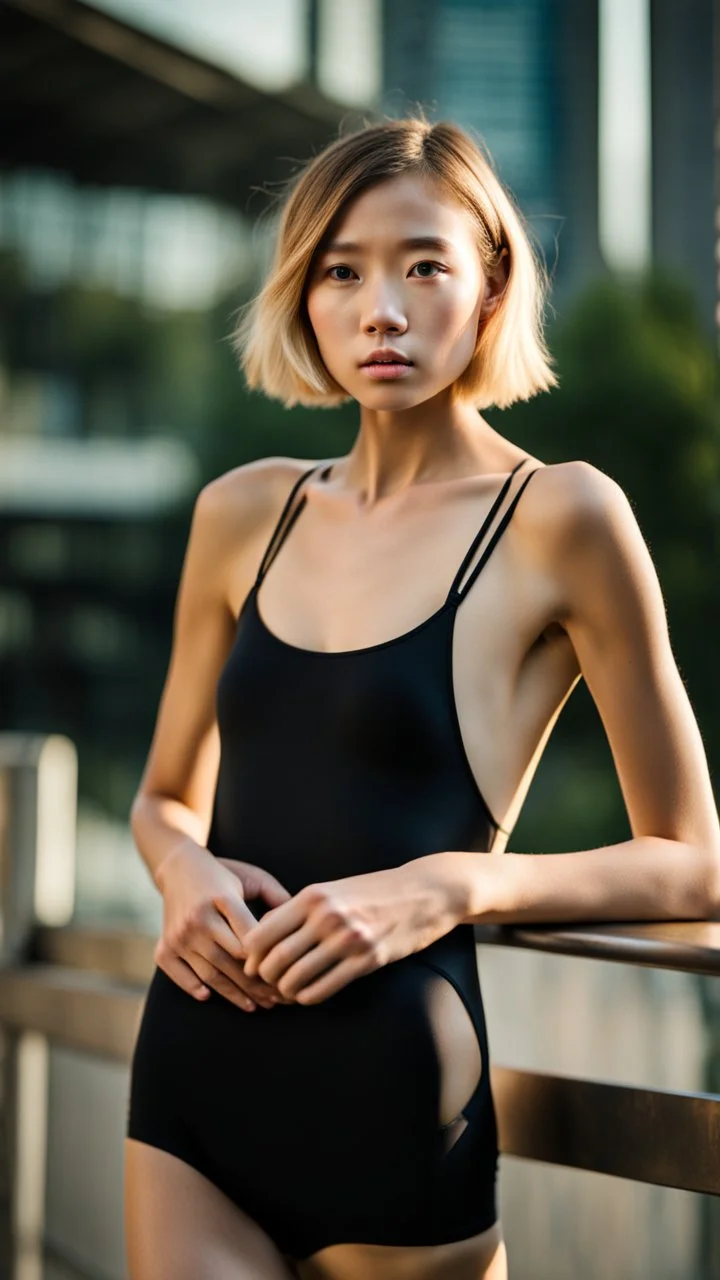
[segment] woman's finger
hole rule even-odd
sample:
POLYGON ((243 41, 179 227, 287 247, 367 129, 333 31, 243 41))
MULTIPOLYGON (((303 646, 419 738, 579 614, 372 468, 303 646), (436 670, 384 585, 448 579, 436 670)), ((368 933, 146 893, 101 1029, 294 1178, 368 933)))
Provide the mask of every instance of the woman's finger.
POLYGON ((282 904, 290 899, 292 895, 277 879, 268 872, 263 872, 262 878, 259 884, 259 896, 272 907, 282 904))
POLYGON ((232 931, 222 917, 218 917, 206 942, 198 943, 195 949, 203 955, 207 961, 253 998, 270 1005, 272 996, 286 1003, 291 1002, 283 997, 275 984, 271 984, 258 975, 249 975, 245 973, 244 960, 236 959, 240 944, 232 931))
POLYGON ((299 963, 306 962, 302 973, 312 977, 336 957, 329 939, 319 942, 313 927, 307 921, 303 926, 279 940, 257 964, 257 975, 270 983, 277 983, 288 976, 288 971, 299 963))
POLYGON ((242 986, 249 979, 244 970, 244 959, 239 953, 239 943, 232 931, 221 918, 217 917, 212 923, 210 929, 194 939, 192 950, 201 954, 208 962, 221 971, 231 980, 242 986))
POLYGON ((260 965, 272 949, 280 942, 302 928, 308 917, 308 899, 295 897, 268 912, 250 928, 244 930, 243 945, 247 954, 246 971, 253 976, 258 970, 260 965))
POLYGON ((250 997, 241 985, 218 969, 200 953, 194 951, 189 953, 190 962, 193 969, 207 986, 244 1011, 252 1011, 256 1008, 258 1001, 250 997))
POLYGON ((256 1008, 256 1003, 228 979, 224 978, 201 954, 190 952, 187 959, 180 956, 166 945, 162 938, 155 949, 155 960, 157 965, 186 993, 201 1001, 207 1000, 212 990, 217 991, 246 1011, 251 1011, 256 1008))
POLYGON ((201 979, 187 962, 172 952, 157 947, 155 955, 157 966, 180 987, 188 994, 200 1000, 206 999, 210 994, 210 989, 201 979))
POLYGON ((241 947, 243 935, 258 923, 242 899, 236 893, 225 892, 219 894, 212 899, 212 905, 221 918, 226 921, 233 936, 233 946, 230 953, 240 956, 244 954, 241 947))
POLYGON ((224 864, 229 867, 242 883, 245 898, 253 898, 260 897, 271 906, 279 905, 289 899, 292 895, 271 873, 262 868, 243 862, 233 862, 228 859, 223 859, 224 864))
POLYGON ((346 959, 364 961, 368 970, 372 967, 370 951, 364 938, 348 927, 339 931, 314 945, 310 928, 306 927, 277 945, 261 965, 263 976, 275 972, 273 962, 277 953, 282 953, 283 960, 294 953, 299 957, 283 965, 284 970, 275 980, 283 992, 296 996, 299 991, 308 987, 333 966, 337 966, 346 959), (297 944, 292 946, 296 938, 297 944))
POLYGON ((207 985, 239 1006, 249 1011, 256 1003, 269 1010, 279 1003, 293 1003, 292 998, 282 995, 277 988, 258 978, 247 978, 238 964, 210 939, 203 938, 195 949, 188 953, 188 960, 194 970, 207 985))
POLYGON ((316 980, 298 991, 295 997, 296 1001, 302 1005, 318 1003, 328 998, 348 984, 370 972, 378 966, 369 964, 367 955, 347 957, 339 963, 335 964, 316 980))

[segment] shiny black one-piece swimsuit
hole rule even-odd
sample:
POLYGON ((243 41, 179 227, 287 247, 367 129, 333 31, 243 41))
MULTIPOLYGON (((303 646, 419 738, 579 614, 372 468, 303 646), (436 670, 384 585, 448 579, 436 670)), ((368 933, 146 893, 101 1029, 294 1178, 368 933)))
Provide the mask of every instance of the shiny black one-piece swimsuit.
MULTIPOLYGON (((176 1155, 199 1170, 263 1227, 284 1254, 300 1259, 336 1242, 425 1247, 478 1235, 496 1221, 497 1130, 490 1081, 488 1045, 472 924, 462 923, 424 949, 363 976, 316 1005, 287 1004, 247 1014, 215 992, 204 1002, 196 1001, 157 968, 148 991, 132 1063, 128 1135, 176 1155), (439 975, 454 986, 471 1018, 483 1058, 480 1082, 462 1112, 466 1124, 449 1149, 438 1117, 442 1064, 429 1014, 429 986, 439 975)), ((452 669, 453 628, 457 610, 507 526, 532 470, 501 511, 519 465, 507 477, 438 611, 406 633, 367 648, 333 652, 306 650, 278 638, 264 623, 257 598, 265 573, 307 500, 300 486, 317 467, 305 472, 292 488, 237 622, 235 638, 216 687, 221 753, 208 847, 213 854, 263 866, 294 895, 305 885, 389 868, 443 850, 488 851, 498 828, 476 783, 465 752, 456 709, 452 669)), ((258 898, 247 903, 258 918, 266 908, 258 898)))

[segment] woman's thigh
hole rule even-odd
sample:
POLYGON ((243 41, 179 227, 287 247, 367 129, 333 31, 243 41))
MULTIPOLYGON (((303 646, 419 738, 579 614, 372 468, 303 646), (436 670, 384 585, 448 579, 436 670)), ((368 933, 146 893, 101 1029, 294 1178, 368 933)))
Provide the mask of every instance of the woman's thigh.
POLYGON ((366 1280, 370 1276, 375 1280, 507 1280, 507 1257, 500 1224, 496 1224, 476 1237, 454 1243, 437 1246, 407 1248, 369 1245, 337 1245, 326 1248, 297 1264, 300 1280, 366 1280))
POLYGON ((132 1139, 125 1139, 125 1221, 129 1280, 239 1280, 240 1276, 255 1280, 288 1280, 295 1275, 264 1231, 209 1180, 185 1162, 162 1150, 132 1139))

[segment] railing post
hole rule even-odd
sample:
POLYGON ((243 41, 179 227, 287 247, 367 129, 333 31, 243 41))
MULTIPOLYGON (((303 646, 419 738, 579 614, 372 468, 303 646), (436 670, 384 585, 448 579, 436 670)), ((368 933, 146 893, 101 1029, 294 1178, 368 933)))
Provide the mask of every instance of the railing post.
MULTIPOLYGON (((0 967, 7 967, 25 960, 37 925, 68 925, 73 915, 75 892, 77 795, 77 755, 73 742, 61 735, 0 733, 0 967)), ((1 1154, 8 1172, 10 1229, 12 1252, 12 1280, 41 1280, 43 1272, 42 1253, 45 1213, 49 1042, 41 1032, 3 1028, 2 1101, 7 1151, 1 1154)))
POLYGON ((4 1103, 7 1118, 8 1166, 10 1189, 9 1215, 12 1280, 42 1280, 43 1270, 42 1254, 45 1224, 46 1173, 49 1071, 49 1042, 43 1034, 31 1030, 11 1031, 6 1028, 4 1034, 4 1103))
POLYGON ((59 925, 69 923, 73 914, 75 890, 77 796, 77 755, 73 742, 61 735, 0 733, 0 963, 16 963, 24 957, 35 926, 45 924, 59 925))

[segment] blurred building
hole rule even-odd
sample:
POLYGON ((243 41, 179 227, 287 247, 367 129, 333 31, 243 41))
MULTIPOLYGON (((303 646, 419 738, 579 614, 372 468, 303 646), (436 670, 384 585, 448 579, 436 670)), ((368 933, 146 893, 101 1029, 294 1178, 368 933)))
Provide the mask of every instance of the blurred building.
POLYGON ((491 151, 501 177, 524 211, 553 278, 553 302, 561 304, 601 273, 622 261, 630 271, 651 261, 683 274, 695 293, 702 318, 711 332, 715 321, 714 246, 714 51, 713 0, 501 0, 396 0, 384 7, 384 110, 399 115, 410 102, 423 102, 435 118, 446 116, 478 132, 491 151), (647 232, 647 247, 636 241, 630 254, 612 243, 613 235, 627 240, 631 214, 647 232), (607 230, 601 248, 600 207, 605 208, 607 230), (621 175, 616 195, 600 188, 621 175), (606 144, 609 170, 601 165, 600 137, 606 144), (610 28, 618 32, 617 44, 604 38, 610 28), (643 67, 652 69, 645 84, 643 67), (651 123, 644 136, 645 113, 651 123), (635 150, 626 149, 631 135, 635 150))
POLYGON ((268 0, 261 6, 216 0, 198 4, 149 0, 59 0, 52 4, 6 0, 0 13, 0 365, 0 728, 66 732, 79 747, 81 790, 122 815, 148 744, 168 652, 172 610, 193 499, 201 480, 188 423, 202 430, 203 344, 217 343, 217 335, 202 332, 204 314, 221 298, 230 300, 257 269, 273 226, 270 216, 255 225, 293 169, 322 147, 376 90, 379 63, 370 28, 347 93, 327 71, 344 36, 328 8, 289 0, 268 0), (163 366, 172 397, 159 395, 156 377, 163 366))
POLYGON ((715 151, 716 113, 720 104, 720 9, 716 31, 714 21, 715 0, 653 0, 651 9, 652 121, 652 176, 653 259, 679 271, 691 284, 698 301, 701 318, 710 332, 716 323, 720 331, 720 315, 717 311, 717 270, 714 266, 716 233, 720 239, 720 220, 715 228, 715 208, 719 193, 720 131, 717 140, 717 160, 715 151))
POLYGON ((559 159, 563 144, 557 137, 560 91, 558 83, 557 22, 553 0, 512 0, 501 5, 487 0, 404 0, 384 7, 385 36, 384 101, 387 109, 399 113, 406 100, 425 103, 434 115, 447 117, 476 131, 489 147, 503 180, 530 215, 545 249, 551 251, 559 220, 559 159))
POLYGON ((384 8, 384 106, 397 115, 409 100, 423 102, 435 117, 448 117, 478 133, 489 149, 501 177, 521 207, 540 246, 558 293, 579 288, 601 268, 597 223, 597 2, 565 4, 560 0, 503 0, 401 0, 384 8))
POLYGON ((686 275, 709 328, 715 323, 712 0, 378 0, 97 0, 93 6, 80 0, 4 0, 0 10, 0 386, 0 690, 6 726, 64 730, 81 744, 112 724, 116 737, 144 744, 168 640, 171 603, 198 470, 183 424, 199 415, 197 349, 189 321, 164 357, 161 316, 201 316, 251 277, 266 250, 272 219, 262 218, 285 179, 332 136, 376 110, 398 115, 415 101, 478 132, 528 220, 552 278, 551 304, 559 311, 588 283, 606 270, 653 260, 686 275), (150 357, 171 366, 177 390, 170 412, 153 391, 150 357), (110 491, 98 477, 112 452, 110 491), (149 686, 133 680, 136 671, 152 672, 149 686), (611 28, 626 58, 616 63, 611 28), (138 703, 148 708, 138 739, 138 703), (142 644, 154 636, 152 661, 142 644))

